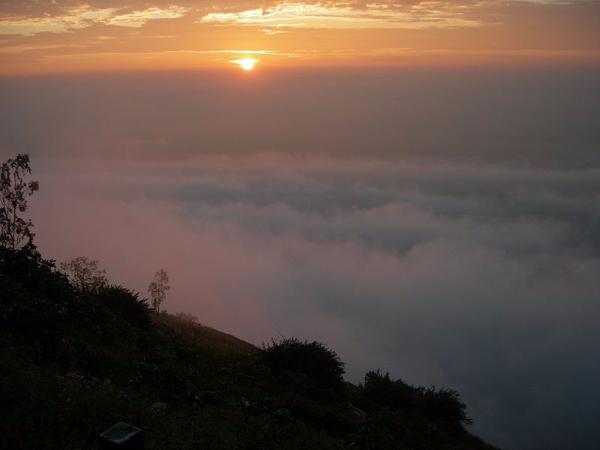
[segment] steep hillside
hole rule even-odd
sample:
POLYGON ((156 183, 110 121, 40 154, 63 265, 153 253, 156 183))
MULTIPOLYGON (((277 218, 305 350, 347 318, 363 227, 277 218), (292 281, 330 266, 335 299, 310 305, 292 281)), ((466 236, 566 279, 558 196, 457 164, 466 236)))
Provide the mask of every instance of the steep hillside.
POLYGON ((124 287, 104 285, 87 290, 76 289, 63 274, 31 248, 15 252, 0 247, 0 402, 4 417, 0 424, 0 448, 13 450, 74 449, 98 449, 98 434, 121 420, 141 428, 146 450, 227 449, 492 449, 464 429, 468 419, 455 391, 416 388, 377 372, 370 372, 359 386, 343 381, 343 364, 334 352, 321 343, 284 339, 261 350, 230 335, 199 325, 191 316, 153 313, 145 301, 124 287))

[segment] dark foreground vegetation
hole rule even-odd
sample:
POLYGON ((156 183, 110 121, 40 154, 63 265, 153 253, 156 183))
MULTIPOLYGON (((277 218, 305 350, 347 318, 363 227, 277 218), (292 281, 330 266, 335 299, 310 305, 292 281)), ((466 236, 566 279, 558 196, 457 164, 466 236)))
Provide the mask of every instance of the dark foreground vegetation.
POLYGON ((470 422, 455 391, 413 387, 378 372, 369 372, 358 386, 343 381, 344 366, 336 354, 321 343, 284 339, 259 349, 232 336, 199 325, 192 316, 159 312, 170 286, 167 272, 159 269, 149 287, 150 303, 125 287, 110 285, 96 261, 81 257, 59 266, 41 257, 33 243, 32 222, 23 217, 29 196, 39 189, 38 182, 25 180, 31 172, 28 155, 19 155, 0 164, 0 412, 0 450, 83 450, 99 448, 98 434, 120 421, 142 428, 146 450, 327 449, 395 449, 429 450, 490 448, 463 429, 470 422))
POLYGON ((124 287, 105 284, 86 289, 77 288, 49 260, 43 259, 31 244, 18 250, 0 246, 0 411, 0 449, 95 449, 99 432, 122 420, 143 429, 145 448, 161 450, 210 449, 484 449, 489 447, 463 429, 468 420, 465 408, 454 391, 413 387, 379 372, 369 372, 362 383, 356 386, 343 381, 343 364, 332 350, 319 343, 285 339, 259 349, 238 339, 196 323, 192 316, 155 313, 142 298, 124 287))

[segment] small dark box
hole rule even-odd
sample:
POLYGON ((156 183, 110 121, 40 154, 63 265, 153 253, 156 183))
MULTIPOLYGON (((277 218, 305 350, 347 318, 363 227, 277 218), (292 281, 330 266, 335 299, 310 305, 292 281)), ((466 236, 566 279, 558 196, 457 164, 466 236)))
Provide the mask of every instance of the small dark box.
POLYGON ((142 431, 141 429, 123 422, 119 422, 103 432, 99 436, 101 450, 113 450, 117 449, 122 450, 143 450, 142 431))

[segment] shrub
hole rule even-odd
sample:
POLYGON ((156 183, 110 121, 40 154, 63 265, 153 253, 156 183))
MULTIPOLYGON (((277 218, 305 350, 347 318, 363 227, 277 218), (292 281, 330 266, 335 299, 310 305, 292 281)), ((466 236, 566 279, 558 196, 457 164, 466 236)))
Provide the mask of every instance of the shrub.
POLYGON ((298 374, 304 377, 318 389, 333 389, 338 390, 343 387, 344 364, 333 350, 328 349, 324 344, 315 341, 311 342, 303 341, 293 338, 285 338, 278 342, 273 341, 270 345, 264 346, 260 354, 260 360, 276 374, 284 374, 289 373, 298 374))
POLYGON ((108 285, 99 288, 92 295, 94 299, 114 313, 118 315, 123 319, 135 326, 142 327, 147 327, 150 323, 150 309, 148 304, 145 299, 140 299, 138 294, 121 286, 108 285))
POLYGON ((463 425, 473 423, 466 413, 466 405, 460 401, 458 392, 450 389, 419 388, 419 403, 424 416, 433 421, 446 426, 450 428, 461 429, 463 425))
POLYGON ((365 376, 364 384, 362 388, 364 394, 370 407, 374 409, 378 409, 385 406, 393 410, 405 410, 414 407, 416 393, 416 389, 399 380, 392 380, 388 373, 383 374, 378 370, 368 372, 365 376))
POLYGON ((70 285, 65 277, 54 269, 54 261, 44 260, 31 245, 17 250, 13 250, 0 246, 0 329, 18 336, 21 341, 37 341, 43 346, 45 351, 56 349, 71 321, 70 314, 76 301, 70 285))
POLYGON ((442 388, 438 390, 434 388, 414 387, 407 384, 400 380, 392 380, 388 373, 384 375, 378 370, 368 372, 365 376, 364 384, 360 386, 362 395, 362 400, 359 396, 359 402, 361 406, 372 411, 388 408, 393 411, 413 411, 430 421, 451 429, 462 429, 463 425, 472 423, 471 419, 466 415, 466 406, 460 400, 459 395, 456 391, 442 388))

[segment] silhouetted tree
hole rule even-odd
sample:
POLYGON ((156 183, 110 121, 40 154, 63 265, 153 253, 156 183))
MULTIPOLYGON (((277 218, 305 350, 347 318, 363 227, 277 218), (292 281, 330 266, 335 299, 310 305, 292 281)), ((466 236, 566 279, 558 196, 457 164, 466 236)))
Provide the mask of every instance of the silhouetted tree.
POLYGON ((27 198, 40 188, 37 181, 26 182, 24 178, 31 173, 28 154, 20 154, 15 157, 3 162, 0 168, 0 245, 14 250, 22 246, 31 244, 34 234, 31 230, 33 226, 31 221, 20 216, 27 210, 27 198))
POLYGON ((68 262, 60 264, 60 268, 68 277, 72 285, 79 290, 86 292, 96 291, 106 285, 108 281, 106 277, 106 271, 98 267, 98 260, 91 260, 85 257, 78 257, 68 262))
POLYGON ((155 273, 154 280, 150 283, 148 287, 148 291, 150 295, 151 304, 154 309, 159 313, 161 304, 165 301, 166 297, 166 293, 170 288, 169 282, 169 278, 167 272, 163 269, 161 269, 155 273))

